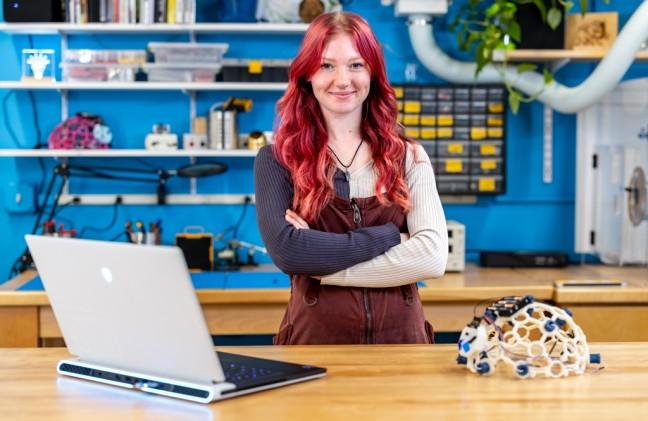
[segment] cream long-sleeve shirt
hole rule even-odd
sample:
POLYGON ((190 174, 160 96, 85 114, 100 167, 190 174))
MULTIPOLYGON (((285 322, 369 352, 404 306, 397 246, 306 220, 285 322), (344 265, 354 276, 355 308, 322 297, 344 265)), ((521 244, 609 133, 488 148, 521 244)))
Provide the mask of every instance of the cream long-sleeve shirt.
MULTIPOLYGON (((444 274, 448 256, 448 240, 445 216, 436 187, 434 173, 428 156, 422 146, 416 144, 418 162, 414 162, 412 148, 408 148, 406 159, 406 181, 410 192, 411 210, 407 216, 407 223, 410 239, 391 248, 382 255, 321 278, 322 284, 359 287, 393 287, 412 283, 425 279, 439 277, 444 274)), ((374 190, 378 174, 373 165, 369 164, 352 173, 349 186, 351 198, 369 197, 375 195, 374 190)))

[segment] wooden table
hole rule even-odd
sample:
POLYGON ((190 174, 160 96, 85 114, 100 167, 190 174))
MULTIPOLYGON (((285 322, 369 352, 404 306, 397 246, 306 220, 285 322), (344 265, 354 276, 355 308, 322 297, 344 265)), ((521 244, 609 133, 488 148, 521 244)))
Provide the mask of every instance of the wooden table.
POLYGON ((231 352, 325 366, 329 369, 327 376, 321 379, 206 405, 195 404, 57 376, 54 363, 68 355, 64 348, 18 349, 0 349, 0 398, 1 418, 9 420, 94 420, 287 420, 462 420, 637 420, 648 414, 648 343, 618 344, 592 343, 591 352, 601 353, 606 369, 561 379, 517 379, 505 364, 491 377, 480 377, 455 364, 456 346, 342 346, 221 348, 231 352))
MULTIPOLYGON (((508 295, 533 295, 538 299, 569 307, 590 339, 597 341, 648 341, 648 267, 616 267, 597 265, 570 266, 562 269, 535 269, 483 268, 469 264, 463 273, 448 273, 441 278, 426 281, 426 287, 419 288, 426 316, 437 332, 458 332, 472 319, 475 305, 508 295), (561 279, 602 279, 622 279, 628 284, 622 288, 583 288, 567 290, 553 286, 555 281, 561 279)), ((227 335, 275 333, 281 320, 290 293, 288 289, 198 289, 197 294, 212 334, 227 335)), ((50 343, 56 343, 61 334, 44 291, 21 292, 14 290, 34 277, 35 272, 24 274, 0 287, 0 346, 32 347, 50 343)))

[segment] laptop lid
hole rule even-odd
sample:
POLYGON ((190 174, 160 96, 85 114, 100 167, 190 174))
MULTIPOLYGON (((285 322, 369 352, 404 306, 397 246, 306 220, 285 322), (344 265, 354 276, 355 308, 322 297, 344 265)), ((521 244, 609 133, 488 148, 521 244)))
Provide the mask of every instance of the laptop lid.
POLYGON ((178 247, 136 245, 132 244, 26 235, 25 237, 69 350, 85 362, 202 384, 225 380, 222 370, 213 348, 213 344, 190 278, 182 252, 178 247))

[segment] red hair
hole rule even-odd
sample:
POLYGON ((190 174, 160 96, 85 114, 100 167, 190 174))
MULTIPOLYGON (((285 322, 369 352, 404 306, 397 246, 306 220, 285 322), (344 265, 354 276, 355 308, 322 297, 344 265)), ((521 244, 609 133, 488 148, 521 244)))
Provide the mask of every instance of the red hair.
POLYGON ((333 177, 336 170, 335 160, 327 153, 328 135, 323 115, 308 80, 319 69, 323 52, 332 36, 343 33, 350 36, 355 47, 367 64, 371 79, 369 94, 363 105, 361 128, 361 138, 370 145, 374 164, 379 174, 375 187, 375 193, 380 203, 384 205, 395 203, 408 213, 410 207, 409 191, 405 181, 404 164, 407 143, 415 143, 403 135, 397 120, 397 105, 394 92, 387 79, 384 60, 380 45, 366 21, 356 13, 337 13, 322 14, 312 22, 306 32, 299 51, 290 67, 288 88, 277 104, 278 126, 275 130, 274 153, 277 161, 287 169, 291 175, 294 188, 292 208, 310 224, 317 220, 321 211, 335 196, 333 177))

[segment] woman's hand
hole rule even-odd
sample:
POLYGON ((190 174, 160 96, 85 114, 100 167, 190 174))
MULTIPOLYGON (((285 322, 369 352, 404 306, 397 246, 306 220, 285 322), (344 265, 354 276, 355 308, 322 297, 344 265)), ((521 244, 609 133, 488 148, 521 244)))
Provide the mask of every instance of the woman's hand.
POLYGON ((286 221, 293 225, 295 228, 300 229, 309 229, 309 226, 307 222, 296 213, 290 209, 286 209, 285 217, 286 221))

